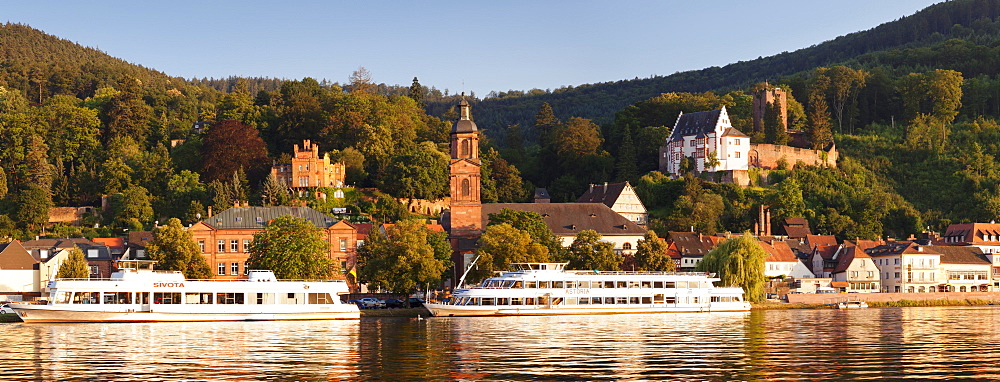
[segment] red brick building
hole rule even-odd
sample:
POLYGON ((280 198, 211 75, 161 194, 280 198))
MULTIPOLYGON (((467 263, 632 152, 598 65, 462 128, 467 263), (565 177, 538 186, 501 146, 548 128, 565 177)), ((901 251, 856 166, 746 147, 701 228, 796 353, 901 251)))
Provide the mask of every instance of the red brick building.
POLYGON ((354 226, 343 220, 339 220, 307 207, 233 207, 193 225, 189 230, 218 279, 237 279, 245 277, 247 270, 245 264, 249 256, 248 250, 254 234, 262 231, 267 223, 282 215, 288 215, 305 218, 324 231, 324 238, 330 245, 329 257, 337 263, 342 271, 347 271, 356 265, 357 231, 354 226))

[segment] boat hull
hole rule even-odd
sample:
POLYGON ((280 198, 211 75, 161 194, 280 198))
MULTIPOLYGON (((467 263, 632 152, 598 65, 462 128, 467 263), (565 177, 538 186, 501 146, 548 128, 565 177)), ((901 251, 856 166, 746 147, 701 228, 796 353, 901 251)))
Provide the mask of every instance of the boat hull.
POLYGON ((627 314, 676 313, 741 312, 746 312, 750 310, 750 303, 738 303, 710 306, 656 306, 602 307, 598 308, 592 307, 523 307, 519 308, 509 307, 460 306, 441 304, 425 303, 425 307, 436 317, 490 316, 540 316, 563 315, 594 315, 627 314))
POLYGON ((354 305, 341 304, 315 307, 315 310, 279 311, 269 311, 237 308, 224 310, 199 309, 183 309, 172 307, 153 307, 144 311, 141 306, 126 306, 108 310, 106 305, 101 309, 74 306, 10 304, 21 320, 27 323, 68 323, 91 322, 185 322, 208 321, 261 321, 284 320, 315 320, 360 319, 360 313, 354 305))

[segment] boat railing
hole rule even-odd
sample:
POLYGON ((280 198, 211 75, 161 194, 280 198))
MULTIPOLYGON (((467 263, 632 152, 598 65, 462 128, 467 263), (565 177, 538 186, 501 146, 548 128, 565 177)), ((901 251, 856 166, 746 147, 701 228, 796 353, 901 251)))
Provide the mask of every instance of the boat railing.
MULTIPOLYGON (((195 282, 193 281, 202 282, 275 282, 271 280, 251 280, 243 278, 245 279, 184 279, 183 282, 195 282)), ((111 278, 57 278, 53 281, 122 281, 121 279, 111 278)), ((347 281, 341 280, 309 279, 278 279, 275 281, 284 282, 339 282, 343 283, 347 281)))
POLYGON ((563 272, 580 275, 625 275, 629 276, 642 275, 662 275, 685 276, 703 276, 714 277, 714 274, 705 272, 679 272, 657 271, 593 271, 569 270, 563 272))

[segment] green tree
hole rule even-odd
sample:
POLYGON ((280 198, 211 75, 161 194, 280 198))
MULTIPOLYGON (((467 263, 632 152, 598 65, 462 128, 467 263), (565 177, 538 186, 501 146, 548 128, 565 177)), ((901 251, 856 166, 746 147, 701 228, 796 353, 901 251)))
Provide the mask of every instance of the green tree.
POLYGON ((593 230, 584 230, 577 234, 573 242, 570 246, 567 256, 569 261, 568 265, 569 269, 585 270, 618 271, 624 259, 622 255, 614 250, 614 244, 609 242, 601 241, 601 235, 593 230))
POLYGON ((237 82, 236 86, 233 92, 226 94, 217 106, 216 116, 216 120, 220 121, 231 120, 238 121, 246 125, 255 126, 260 115, 260 112, 251 99, 246 79, 241 78, 237 82))
POLYGON ((539 213, 528 211, 520 211, 506 208, 502 208, 499 213, 493 213, 488 215, 488 225, 507 224, 519 230, 526 232, 531 238, 533 243, 536 243, 546 247, 548 255, 554 260, 561 260, 565 256, 566 250, 562 245, 561 239, 555 235, 545 222, 545 218, 539 213))
POLYGON ((428 89, 420 84, 417 77, 414 77, 411 86, 410 85, 408 96, 412 99, 422 108, 426 106, 424 103, 424 96, 428 89))
POLYGON ((765 112, 763 120, 764 124, 765 142, 767 143, 779 145, 786 145, 790 138, 787 133, 785 124, 781 117, 780 108, 773 103, 768 103, 765 108, 765 112))
POLYGON ((788 218, 806 216, 806 207, 801 187, 798 182, 794 177, 789 177, 779 183, 775 188, 775 192, 771 195, 770 202, 773 220, 779 222, 783 221, 788 218))
POLYGON ((764 301, 764 288, 765 278, 764 273, 767 254, 754 237, 749 232, 745 232, 742 236, 728 239, 706 254, 696 268, 697 271, 711 272, 716 274, 721 279, 720 286, 738 286, 743 288, 746 300, 754 302, 764 301))
POLYGON ((442 237, 438 234, 432 233, 421 220, 412 219, 401 221, 387 229, 385 233, 374 229, 364 244, 358 249, 359 279, 375 289, 409 293, 421 286, 428 288, 439 283, 444 273, 450 266, 450 248, 441 245, 442 237))
POLYGON ((807 117, 809 138, 813 149, 826 149, 833 142, 832 129, 830 122, 830 117, 824 93, 826 88, 829 87, 829 78, 825 77, 817 77, 810 86, 808 95, 809 105, 809 111, 807 117))
POLYGON ((479 246, 476 253, 479 258, 474 269, 470 272, 467 280, 472 283, 477 282, 492 276, 496 271, 507 270, 510 263, 541 262, 549 262, 548 249, 540 244, 534 242, 529 234, 505 223, 501 223, 488 226, 478 242, 479 246))
POLYGON ((31 185, 19 191, 15 198, 15 202, 16 210, 15 219, 21 227, 27 229, 29 233, 38 232, 48 221, 50 208, 53 206, 51 199, 47 191, 36 185, 31 185))
POLYGON ((431 142, 422 142, 416 151, 408 154, 396 156, 387 167, 380 181, 380 188, 396 197, 424 199, 431 200, 440 198, 447 194, 448 186, 448 165, 449 157, 437 149, 435 144, 431 142))
POLYGON ((142 82, 135 78, 130 77, 121 81, 118 88, 122 91, 110 99, 104 120, 107 131, 105 138, 109 141, 118 137, 131 137, 141 142, 145 141, 150 132, 149 123, 152 118, 153 109, 142 100, 143 95, 142 82))
POLYGON ((578 160, 585 156, 597 154, 603 140, 600 135, 599 127, 588 119, 571 117, 563 128, 558 129, 555 135, 555 151, 564 159, 570 162, 578 160))
POLYGON ((144 187, 138 186, 130 186, 121 192, 112 196, 112 208, 116 220, 123 222, 133 220, 143 223, 148 223, 153 220, 154 213, 152 207, 152 197, 144 187))
POLYGON ((81 249, 77 247, 73 247, 70 252, 65 262, 59 265, 59 269, 55 278, 64 279, 85 279, 89 278, 90 273, 88 264, 81 249))
POLYGON ((668 247, 665 241, 661 240, 654 231, 650 230, 645 234, 643 239, 639 239, 636 246, 636 252, 634 256, 637 270, 646 271, 674 271, 676 265, 674 261, 667 253, 668 247))
POLYGON ((548 103, 543 103, 540 108, 539 112, 535 116, 535 129, 539 137, 539 141, 543 146, 550 145, 555 139, 555 133, 559 130, 562 125, 562 121, 555 117, 553 110, 548 103))
POLYGON ((636 150, 633 143, 631 133, 629 128, 625 127, 622 132, 623 136, 618 151, 615 169, 616 174, 615 179, 618 181, 633 181, 638 177, 636 162, 636 150))
POLYGON ((832 108, 838 121, 838 131, 842 132, 845 119, 844 113, 849 101, 856 97, 859 90, 864 87, 869 74, 861 69, 854 70, 845 66, 835 66, 831 68, 820 68, 816 71, 830 79, 829 84, 828 93, 832 103, 832 108))
POLYGON ((339 266, 329 258, 329 244, 324 240, 322 230, 304 218, 287 215, 282 215, 270 222, 264 230, 254 235, 250 245, 247 267, 254 269, 271 270, 279 279, 330 279, 339 266))
POLYGON ((285 184, 283 180, 280 180, 271 173, 265 179, 261 187, 262 206, 278 206, 287 205, 291 199, 291 195, 289 192, 289 187, 285 184))
POLYGON ((184 227, 179 219, 171 218, 166 225, 155 227, 152 231, 152 239, 147 245, 147 253, 150 258, 158 262, 157 268, 164 270, 181 271, 187 279, 208 279, 212 277, 212 270, 197 244, 194 240, 191 233, 184 227))

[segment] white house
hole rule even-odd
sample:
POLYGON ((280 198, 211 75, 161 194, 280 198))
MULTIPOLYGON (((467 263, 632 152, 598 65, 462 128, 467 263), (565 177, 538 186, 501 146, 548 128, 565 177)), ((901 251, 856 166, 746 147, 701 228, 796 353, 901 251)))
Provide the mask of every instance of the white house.
POLYGON ((780 276, 789 277, 794 279, 815 278, 814 274, 796 257, 788 244, 784 241, 774 240, 769 243, 765 241, 759 241, 760 246, 769 254, 765 262, 765 277, 778 277, 780 276))
POLYGON ((628 219, 641 226, 645 226, 647 221, 647 211, 632 186, 627 182, 615 183, 591 184, 589 188, 577 201, 579 203, 603 203, 619 214, 628 219))
POLYGON ((661 168, 672 174, 679 175, 682 160, 687 157, 693 158, 695 171, 710 171, 749 170, 748 154, 750 149, 750 137, 733 128, 725 106, 720 109, 686 114, 680 113, 670 136, 660 151, 661 168), (716 166, 706 167, 706 163, 712 159, 719 161, 716 166))

